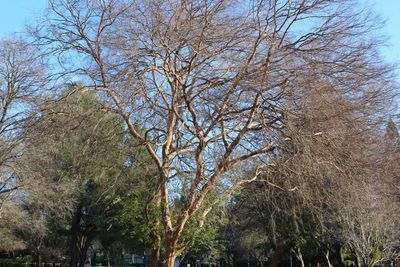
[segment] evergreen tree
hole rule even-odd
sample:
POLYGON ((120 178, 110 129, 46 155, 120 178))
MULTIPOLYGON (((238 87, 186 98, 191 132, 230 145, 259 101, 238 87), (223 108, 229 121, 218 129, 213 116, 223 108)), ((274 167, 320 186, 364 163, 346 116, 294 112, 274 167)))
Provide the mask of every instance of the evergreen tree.
POLYGON ((116 234, 113 223, 113 217, 118 216, 116 202, 127 188, 133 189, 136 185, 135 181, 142 179, 148 169, 151 169, 151 164, 147 163, 147 169, 141 160, 145 160, 144 149, 133 151, 134 147, 124 133, 124 128, 121 122, 115 115, 102 112, 102 101, 92 93, 83 90, 77 86, 73 86, 56 101, 47 103, 42 107, 42 111, 35 126, 30 129, 31 141, 29 145, 30 159, 29 172, 47 180, 50 186, 61 188, 57 193, 64 203, 68 203, 66 210, 70 211, 61 215, 59 211, 48 214, 53 232, 65 237, 69 244, 68 253, 71 267, 84 266, 89 248, 94 241, 100 237, 113 240, 112 233, 116 234))

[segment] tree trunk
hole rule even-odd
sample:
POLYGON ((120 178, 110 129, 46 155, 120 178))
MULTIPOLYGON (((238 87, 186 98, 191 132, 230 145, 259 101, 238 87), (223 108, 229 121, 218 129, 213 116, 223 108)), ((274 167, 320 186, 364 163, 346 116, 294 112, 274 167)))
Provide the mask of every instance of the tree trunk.
POLYGON ((270 264, 269 263, 268 267, 277 267, 281 260, 284 254, 285 250, 287 246, 286 241, 286 239, 281 239, 283 240, 279 241, 276 247, 272 256, 272 258, 270 264))
POLYGON ((38 267, 39 266, 40 266, 42 259, 41 254, 37 251, 36 250, 34 260, 38 267))
POLYGON ((71 237, 70 246, 70 267, 77 267, 79 263, 79 255, 77 241, 77 234, 72 233, 71 237))
POLYGON ((41 266, 39 265, 41 264, 43 259, 42 258, 41 249, 43 241, 43 237, 38 237, 38 239, 36 239, 33 241, 35 245, 33 248, 33 252, 34 251, 32 256, 33 258, 33 260, 37 266, 41 266))
POLYGON ((78 244, 76 244, 70 254, 70 267, 84 267, 84 265, 86 261, 88 248, 89 246, 88 242, 85 242, 85 244, 83 247, 79 247, 78 244))
POLYGON ((175 252, 173 248, 171 249, 169 249, 167 253, 165 255, 163 262, 163 267, 174 267, 175 261, 177 256, 176 251, 175 252))
POLYGON ((330 254, 328 249, 326 253, 325 254, 325 256, 327 261, 328 267, 333 267, 333 266, 330 260, 329 256, 330 254))
POLYGON ((87 252, 89 247, 91 243, 91 239, 88 239, 87 237, 86 243, 85 241, 83 247, 80 248, 80 252, 79 259, 78 267, 84 267, 87 257, 87 252))
POLYGON ((91 260, 90 263, 91 261, 91 266, 96 266, 97 264, 97 253, 98 252, 94 251, 92 257, 91 256, 91 260))
POLYGON ((297 248, 297 252, 296 255, 299 261, 300 261, 301 267, 305 267, 304 258, 303 260, 302 254, 300 248, 297 248))
POLYGON ((92 239, 85 235, 81 230, 80 225, 80 221, 82 216, 81 211, 81 207, 78 208, 73 217, 71 225, 71 229, 70 250, 70 267, 84 267, 85 262, 87 257, 87 252, 91 243, 92 239))
POLYGON ((158 267, 160 254, 160 246, 158 246, 156 247, 151 250, 150 259, 150 267, 158 267))
POLYGON ((160 203, 161 199, 159 194, 158 194, 153 198, 148 200, 145 205, 143 210, 144 216, 148 225, 149 225, 151 230, 150 232, 150 236, 151 238, 155 243, 154 247, 151 248, 150 257, 150 267, 158 267, 159 265, 160 256, 161 238, 159 232, 159 225, 160 223, 158 219, 154 219, 151 215, 150 208, 152 202, 154 202, 158 210, 159 208, 160 210, 160 203))
POLYGON ((70 258, 70 267, 78 267, 80 259, 79 246, 79 229, 80 231, 79 223, 82 215, 81 212, 81 206, 79 205, 75 211, 71 222, 70 243, 70 252, 69 250, 70 258))

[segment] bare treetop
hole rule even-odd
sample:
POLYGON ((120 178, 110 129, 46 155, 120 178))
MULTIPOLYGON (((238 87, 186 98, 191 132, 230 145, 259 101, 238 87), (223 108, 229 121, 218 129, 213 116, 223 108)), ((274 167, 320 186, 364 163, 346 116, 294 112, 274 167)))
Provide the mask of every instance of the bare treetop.
POLYGON ((35 103, 36 98, 44 87, 45 83, 45 72, 46 70, 44 62, 39 56, 38 50, 21 39, 4 39, 0 41, 0 165, 2 168, 0 176, 0 205, 2 205, 2 198, 8 195, 18 186, 17 179, 12 173, 12 169, 15 168, 15 159, 22 152, 18 148, 23 138, 23 127, 27 120, 29 114, 26 107, 31 106, 35 103))

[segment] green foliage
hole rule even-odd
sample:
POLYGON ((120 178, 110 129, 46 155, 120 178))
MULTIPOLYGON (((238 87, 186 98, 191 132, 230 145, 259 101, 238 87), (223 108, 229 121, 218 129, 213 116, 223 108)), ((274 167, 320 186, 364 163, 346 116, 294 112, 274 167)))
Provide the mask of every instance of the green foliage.
POLYGON ((346 266, 355 266, 356 260, 352 251, 349 246, 345 245, 340 248, 340 254, 342 263, 346 266))
POLYGON ((56 101, 47 103, 43 107, 37 122, 30 130, 30 142, 29 147, 31 155, 29 167, 29 171, 47 183, 49 188, 54 187, 53 191, 62 202, 66 203, 62 213, 58 207, 46 212, 47 224, 51 234, 48 238, 61 247, 68 248, 68 240, 73 240, 72 235, 83 237, 90 242, 96 239, 100 240, 104 250, 122 251, 114 248, 122 243, 126 247, 139 247, 148 245, 148 231, 144 222, 142 212, 142 207, 148 196, 152 187, 150 182, 155 170, 146 151, 132 141, 125 133, 124 124, 117 116, 103 111, 103 103, 96 94, 84 90, 76 86, 72 86, 56 101), (128 240, 135 240, 135 245, 128 240))
MULTIPOLYGON (((155 241, 152 237, 152 231, 153 231, 147 223, 144 214, 144 205, 148 198, 146 191, 148 189, 141 187, 131 190, 134 191, 121 197, 116 201, 115 206, 119 211, 117 216, 113 220, 119 229, 124 241, 129 249, 136 251, 151 248, 155 245, 155 241)), ((157 213, 157 209, 153 206, 152 211, 153 218, 160 217, 157 213)), ((157 231, 161 232, 161 228, 157 231)))
POLYGON ((188 227, 186 234, 186 238, 191 238, 192 240, 186 254, 190 255, 195 256, 200 256, 209 253, 221 255, 225 249, 225 241, 220 235, 220 229, 226 224, 226 220, 219 211, 217 207, 212 213, 208 215, 202 227, 198 229, 194 228, 199 224, 193 224, 188 227))

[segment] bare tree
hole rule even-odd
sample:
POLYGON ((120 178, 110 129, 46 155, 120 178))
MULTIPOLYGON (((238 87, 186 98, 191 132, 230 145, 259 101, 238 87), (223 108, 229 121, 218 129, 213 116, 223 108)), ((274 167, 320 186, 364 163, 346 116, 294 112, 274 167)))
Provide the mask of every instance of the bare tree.
POLYGON ((278 143, 283 125, 284 107, 293 96, 293 90, 299 77, 310 75, 329 84, 333 95, 339 94, 355 101, 366 101, 381 94, 386 90, 377 90, 377 83, 382 89, 388 86, 388 70, 379 60, 375 50, 381 41, 368 34, 380 25, 372 15, 358 8, 354 0, 325 0, 195 1, 50 0, 47 20, 34 32, 39 43, 45 45, 57 56, 64 69, 63 75, 71 73, 80 77, 109 101, 109 110, 119 114, 125 121, 131 135, 145 147, 158 167, 160 174, 156 191, 148 203, 159 203, 163 218, 164 266, 173 266, 175 259, 190 244, 190 240, 181 240, 188 222, 197 218, 200 226, 212 207, 241 185, 254 181, 262 168, 253 175, 231 175, 232 172, 245 172, 248 161, 253 166, 268 160, 278 143), (178 195, 186 202, 178 208, 170 200, 178 195), (136 125, 145 128, 145 132, 138 131, 136 125), (234 177, 250 177, 247 179, 238 179, 234 177), (211 192, 218 192, 213 199, 211 192))
MULTIPOLYGON (((297 86, 293 93, 292 100, 285 105, 285 112, 283 133, 284 137, 278 145, 267 166, 266 170, 257 182, 246 187, 235 199, 233 216, 241 227, 259 235, 267 237, 264 248, 270 245, 273 250, 270 266, 276 266, 287 250, 292 250, 302 265, 311 260, 307 252, 323 251, 330 266, 329 252, 337 252, 329 244, 347 244, 359 259, 358 264, 362 264, 363 260, 370 266, 391 258, 394 246, 394 242, 397 238, 394 226, 398 220, 394 202, 386 196, 392 191, 387 189, 387 181, 381 177, 382 169, 379 162, 383 160, 388 161, 388 154, 381 159, 380 148, 381 117, 386 114, 380 112, 382 98, 370 98, 366 107, 365 102, 351 101, 345 95, 337 94, 329 84, 315 76, 310 75, 297 80, 297 86), (388 221, 385 226, 381 221, 388 221)), ((246 235, 246 230, 238 230, 238 236, 246 235)), ((388 141, 392 144, 397 142, 395 138, 388 141)), ((398 136, 394 130, 389 136, 398 136)))
POLYGON ((396 249, 399 244, 399 237, 398 226, 399 222, 398 211, 398 205, 391 199, 381 194, 383 192, 372 185, 364 186, 362 192, 357 192, 361 186, 357 185, 356 188, 352 188, 350 199, 344 202, 338 217, 341 223, 341 236, 346 245, 354 255, 358 266, 375 266, 384 262, 395 259, 396 249))
POLYGON ((0 230, 1 239, 0 250, 8 252, 24 249, 27 247, 23 240, 17 237, 16 232, 21 225, 24 221, 24 217, 21 211, 19 206, 14 203, 10 202, 4 202, 1 208, 2 210, 0 213, 0 221, 1 225, 0 230))
MULTIPOLYGON (((396 150, 397 142, 397 133, 393 124, 389 123, 389 130, 383 143, 381 138, 384 115, 382 103, 389 102, 381 98, 369 98, 368 102, 355 102, 337 95, 329 95, 332 91, 326 88, 321 90, 321 82, 317 87, 302 95, 301 105, 295 107, 303 111, 295 113, 297 118, 290 125, 292 139, 288 141, 298 145, 288 146, 296 152, 288 162, 286 175, 299 184, 299 191, 306 203, 321 222, 330 235, 349 247, 356 257, 358 266, 374 266, 392 258, 398 237, 398 220, 396 202, 391 184, 391 172, 387 170, 392 159, 390 150, 396 150), (317 92, 311 92, 317 88, 317 92), (385 154, 380 153, 384 150, 385 154)), ((309 86, 314 83, 307 81, 309 86)))
POLYGON ((45 73, 46 69, 44 61, 39 55, 39 50, 22 39, 15 38, 13 39, 4 39, 0 41, 0 208, 3 204, 5 199, 10 198, 13 191, 22 185, 18 180, 14 170, 16 166, 16 161, 21 153, 21 142, 23 139, 23 128, 27 121, 28 115, 35 102, 36 97, 45 86, 45 73))

